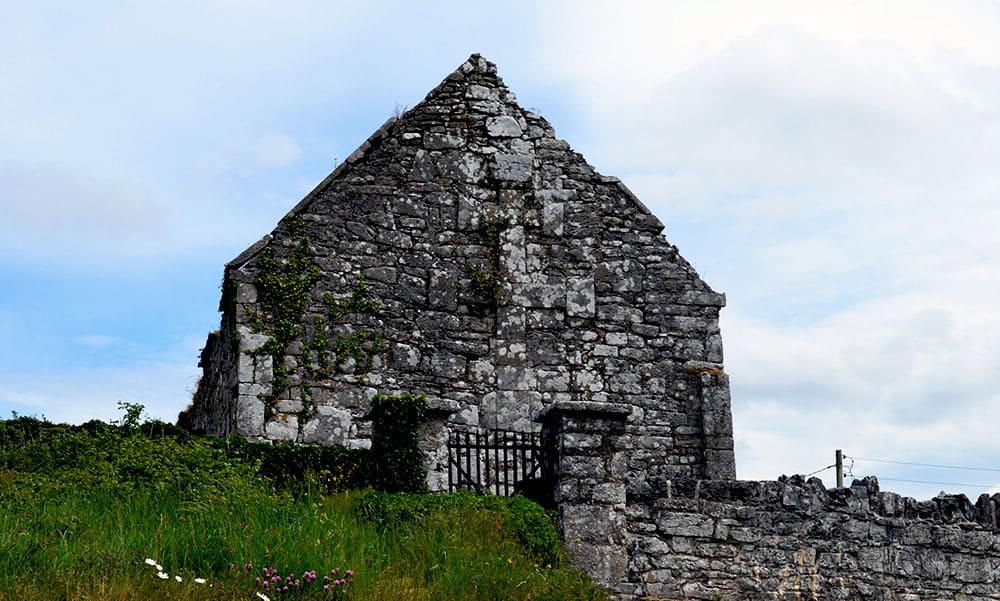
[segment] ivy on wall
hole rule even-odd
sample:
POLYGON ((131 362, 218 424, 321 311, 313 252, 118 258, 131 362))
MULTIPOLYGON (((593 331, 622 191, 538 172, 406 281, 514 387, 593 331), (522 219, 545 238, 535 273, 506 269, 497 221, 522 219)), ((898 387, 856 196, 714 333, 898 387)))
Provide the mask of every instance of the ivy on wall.
POLYGON ((482 317, 494 312, 498 309, 502 302, 502 287, 499 279, 502 255, 501 248, 501 240, 502 232, 510 226, 510 217, 504 217, 489 219, 484 216, 480 219, 479 232, 483 238, 487 249, 487 260, 485 266, 469 263, 465 264, 466 272, 469 278, 469 286, 473 296, 473 300, 470 304, 470 309, 473 314, 482 317))
MULTIPOLYGON (((269 246, 261 253, 254 283, 257 290, 258 309, 249 312, 250 326, 258 333, 266 332, 269 336, 265 344, 249 354, 256 357, 271 357, 272 377, 270 391, 260 395, 265 404, 265 420, 273 416, 275 403, 291 389, 291 380, 287 360, 292 343, 306 337, 305 317, 312 301, 312 293, 323 272, 312 261, 312 248, 302 216, 295 216, 288 223, 290 248, 285 259, 276 258, 273 246, 269 246)), ((313 317, 310 338, 304 349, 303 367, 312 380, 331 377, 337 373, 351 372, 359 375, 369 371, 383 344, 382 335, 373 335, 366 329, 354 330, 347 320, 353 315, 376 313, 381 304, 372 298, 363 275, 359 273, 357 282, 348 299, 339 302, 329 292, 322 296, 327 313, 313 317), (331 323, 337 326, 336 336, 331 336, 331 323)), ((299 428, 316 412, 310 381, 302 381, 299 386, 302 409, 299 413, 299 428)))
POLYGON ((303 334, 303 318, 310 302, 311 292, 323 272, 311 260, 312 249, 302 217, 297 215, 289 223, 289 236, 291 248, 286 258, 280 261, 275 256, 273 247, 269 246, 260 254, 255 282, 259 309, 250 314, 251 325, 256 332, 269 332, 269 341, 251 353, 255 356, 269 356, 272 360, 272 380, 270 392, 263 396, 267 419, 273 411, 273 405, 280 396, 289 389, 290 383, 286 359, 291 343, 303 334))
POLYGON ((323 299, 327 309, 327 317, 315 316, 312 340, 309 346, 312 356, 305 366, 311 376, 329 377, 336 373, 342 373, 350 360, 354 360, 350 371, 356 374, 363 374, 369 371, 383 344, 382 335, 372 335, 366 328, 355 331, 346 325, 346 321, 351 315, 375 314, 380 307, 380 303, 369 296, 369 291, 363 274, 359 274, 358 279, 350 298, 344 301, 337 301, 329 292, 324 294, 323 299), (329 323, 340 324, 335 338, 330 337, 328 319, 329 323))
POLYGON ((419 428, 427 413, 426 395, 405 393, 397 396, 379 394, 374 397, 369 417, 372 421, 372 469, 371 484, 377 488, 391 492, 427 492, 426 469, 423 454, 419 447, 419 428))

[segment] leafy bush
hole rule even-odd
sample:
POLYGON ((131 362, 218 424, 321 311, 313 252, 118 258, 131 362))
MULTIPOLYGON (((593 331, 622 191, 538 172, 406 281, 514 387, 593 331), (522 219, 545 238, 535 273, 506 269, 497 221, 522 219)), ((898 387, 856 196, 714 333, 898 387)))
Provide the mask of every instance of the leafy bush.
POLYGON ((426 470, 423 454, 419 447, 419 428, 426 414, 426 400, 424 395, 404 394, 393 396, 380 394, 375 396, 369 416, 372 421, 372 466, 371 483, 378 489, 391 492, 407 492, 414 493, 426 491, 426 470))
POLYGON ((258 473, 269 481, 276 488, 299 493, 319 492, 327 494, 339 491, 369 487, 370 452, 362 449, 350 449, 334 445, 299 445, 250 442, 238 436, 215 440, 213 444, 231 458, 256 467, 258 473))
POLYGON ((192 498, 219 494, 223 491, 261 485, 262 481, 254 474, 252 465, 230 459, 209 440, 185 435, 151 438, 142 434, 146 427, 136 428, 134 424, 119 426, 90 422, 81 426, 56 425, 43 420, 22 417, 0 422, 0 472, 5 472, 4 496, 19 494, 31 495, 43 491, 51 492, 99 489, 125 495, 143 489, 158 491, 170 489, 192 498))

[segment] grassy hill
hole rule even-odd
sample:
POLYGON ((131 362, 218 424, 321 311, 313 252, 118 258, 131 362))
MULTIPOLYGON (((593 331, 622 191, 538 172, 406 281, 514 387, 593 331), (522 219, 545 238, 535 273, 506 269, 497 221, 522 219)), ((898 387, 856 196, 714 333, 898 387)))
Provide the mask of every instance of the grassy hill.
POLYGON ((19 416, 0 424, 0 600, 259 599, 571 600, 607 599, 605 594, 567 564, 552 521, 540 507, 523 498, 476 497, 468 494, 419 495, 350 489, 357 483, 355 457, 344 451, 331 461, 312 449, 298 461, 293 448, 261 450, 243 441, 191 436, 166 423, 139 423, 135 406, 118 424, 90 422, 81 426, 58 425, 19 416))

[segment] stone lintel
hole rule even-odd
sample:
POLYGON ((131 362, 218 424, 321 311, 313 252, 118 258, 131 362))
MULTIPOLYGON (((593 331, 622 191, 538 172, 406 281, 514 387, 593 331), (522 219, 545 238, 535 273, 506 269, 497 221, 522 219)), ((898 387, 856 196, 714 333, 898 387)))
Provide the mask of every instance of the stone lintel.
POLYGON ((608 419, 616 419, 625 420, 632 412, 632 406, 627 404, 592 401, 557 401, 540 411, 535 421, 545 421, 557 419, 563 416, 587 416, 608 419))
POLYGON ((451 399, 437 398, 426 398, 427 413, 434 417, 441 416, 446 416, 457 413, 461 410, 461 405, 456 401, 451 399))

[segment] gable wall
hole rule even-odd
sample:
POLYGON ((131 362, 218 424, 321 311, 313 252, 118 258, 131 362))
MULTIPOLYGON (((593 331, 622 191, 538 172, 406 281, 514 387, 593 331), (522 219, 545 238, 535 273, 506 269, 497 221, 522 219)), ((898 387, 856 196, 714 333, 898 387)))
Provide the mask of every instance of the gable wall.
POLYGON ((228 309, 234 317, 239 367, 235 397, 222 393, 233 371, 223 358, 207 369, 199 395, 233 405, 235 431, 249 437, 365 446, 369 432, 364 417, 374 393, 424 392, 452 426, 532 430, 538 410, 557 401, 612 401, 634 406, 629 423, 631 471, 639 488, 644 476, 734 478, 728 381, 722 372, 718 314, 725 297, 713 292, 660 234, 663 225, 615 179, 601 176, 554 134, 545 120, 519 108, 488 62, 474 57, 412 110, 377 133, 329 181, 280 224, 264 248, 228 265, 226 278, 236 289, 228 309), (267 403, 274 366, 259 350, 268 339, 254 319, 261 311, 256 289, 263 253, 270 251, 280 264, 300 241, 290 232, 299 217, 321 275, 311 292, 300 335, 289 347, 286 359, 291 386, 267 403), (317 378, 316 318, 325 319, 330 340, 364 329, 383 341, 367 374, 346 364, 317 378), (371 297, 381 303, 377 313, 329 319, 323 294, 346 300, 357 283, 363 273, 371 297), (501 295, 496 307, 483 307, 483 295, 475 292, 469 265, 485 270, 495 267, 501 295), (482 226, 503 223, 494 239, 482 226))

